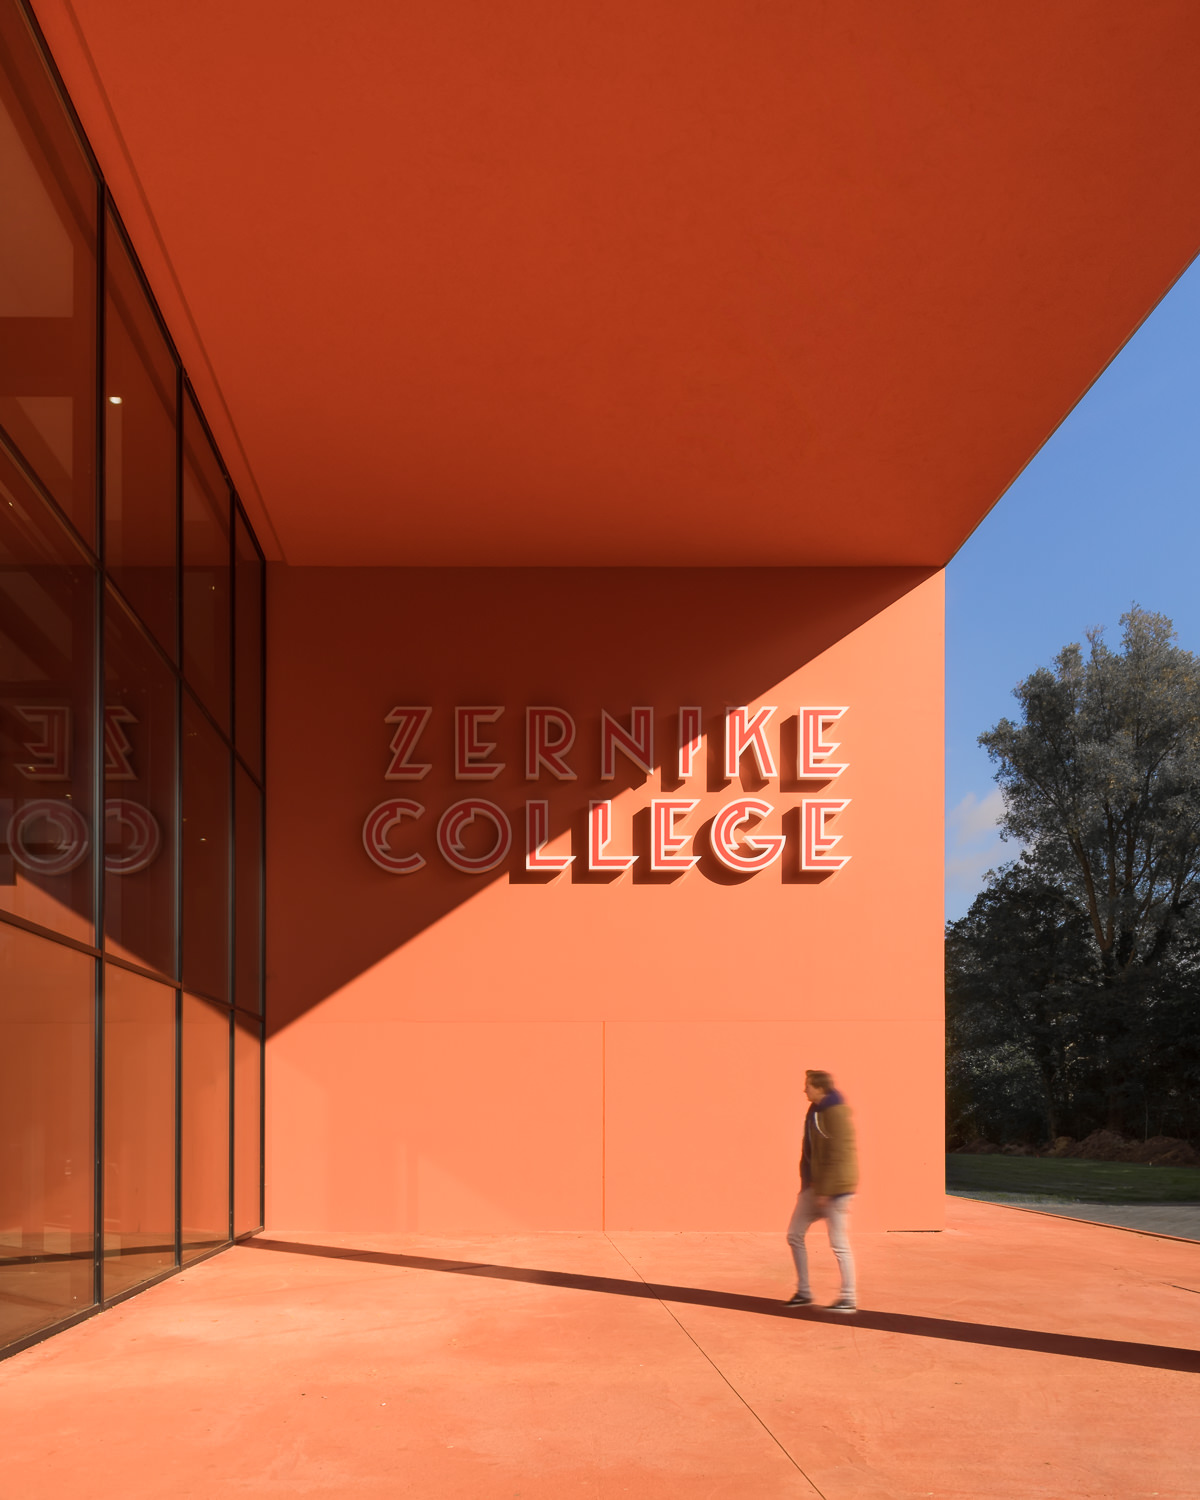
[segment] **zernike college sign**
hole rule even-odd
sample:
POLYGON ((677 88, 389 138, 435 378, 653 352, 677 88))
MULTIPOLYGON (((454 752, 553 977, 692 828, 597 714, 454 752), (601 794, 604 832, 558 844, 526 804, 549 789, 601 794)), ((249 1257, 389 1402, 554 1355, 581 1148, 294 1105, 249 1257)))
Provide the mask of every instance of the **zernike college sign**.
MULTIPOLYGON (((550 796, 525 797, 519 810, 505 809, 489 796, 467 795, 434 812, 415 796, 389 796, 368 811, 362 826, 362 845, 373 865, 392 875, 417 875, 434 856, 462 875, 489 874, 516 857, 526 872, 554 876, 580 861, 588 873, 618 875, 644 859, 653 873, 667 877, 694 869, 709 852, 724 870, 746 877, 767 869, 783 856, 790 835, 765 828, 778 812, 777 801, 761 795, 740 795, 725 801, 701 830, 690 825, 701 798, 685 795, 654 797, 649 804, 648 848, 640 854, 616 845, 612 798, 587 798, 585 831, 572 852, 547 847, 568 828, 553 828, 550 796)), ((499 738, 506 705, 457 705, 453 710, 453 778, 462 784, 519 780, 527 791, 544 780, 559 790, 552 810, 562 817, 566 784, 577 783, 587 752, 580 744, 574 716, 559 706, 525 706, 518 765, 500 758, 499 738)), ((718 786, 732 784, 747 770, 757 792, 780 786, 776 705, 726 707, 715 719, 717 743, 704 757, 704 711, 688 705, 673 712, 671 753, 662 760, 664 782, 671 767, 671 789, 685 794, 716 761, 718 786)), ((618 757, 647 778, 655 772, 655 709, 635 705, 624 720, 601 709, 594 775, 600 784, 616 779, 618 757)), ((833 760, 841 744, 826 737, 847 707, 802 706, 795 712, 796 765, 786 768, 789 780, 815 788, 840 778, 848 763, 833 760)), ((826 875, 845 867, 851 855, 834 851, 843 837, 828 827, 849 805, 849 799, 817 795, 795 798, 799 870, 826 875)), ((392 732, 382 778, 391 783, 421 783, 434 768, 421 749, 435 709, 427 706, 394 706, 384 718, 392 732)))

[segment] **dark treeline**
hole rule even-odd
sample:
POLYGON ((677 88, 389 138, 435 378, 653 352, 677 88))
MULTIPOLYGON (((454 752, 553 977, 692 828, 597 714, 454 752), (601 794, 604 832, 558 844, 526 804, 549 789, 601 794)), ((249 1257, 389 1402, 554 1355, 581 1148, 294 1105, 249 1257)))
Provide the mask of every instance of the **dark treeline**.
POLYGON ((994 759, 1006 807, 1000 830, 1024 850, 1016 860, 992 874, 966 916, 947 925, 948 1131, 952 1144, 977 1138, 1035 1145, 1104 1128, 1136 1140, 1164 1135, 1200 1140, 1200 659, 1176 646, 1171 621, 1136 608, 1123 617, 1121 650, 1110 650, 1099 631, 1089 633, 1087 651, 1073 644, 1016 687, 1020 721, 1003 720, 979 739, 994 759))

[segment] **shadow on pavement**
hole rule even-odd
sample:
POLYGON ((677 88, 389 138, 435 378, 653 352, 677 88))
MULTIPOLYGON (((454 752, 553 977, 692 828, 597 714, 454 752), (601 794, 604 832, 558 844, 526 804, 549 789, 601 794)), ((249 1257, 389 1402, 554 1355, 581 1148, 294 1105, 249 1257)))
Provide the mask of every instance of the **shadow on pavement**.
POLYGON ((613 1295, 716 1308, 764 1316, 785 1318, 797 1323, 822 1322, 898 1334, 1200 1374, 1200 1350, 1105 1339, 864 1309, 849 1317, 813 1307, 792 1311, 772 1299, 702 1289, 523 1267, 517 1267, 255 1238, 240 1242, 243 1248, 541 1285, 613 1295))

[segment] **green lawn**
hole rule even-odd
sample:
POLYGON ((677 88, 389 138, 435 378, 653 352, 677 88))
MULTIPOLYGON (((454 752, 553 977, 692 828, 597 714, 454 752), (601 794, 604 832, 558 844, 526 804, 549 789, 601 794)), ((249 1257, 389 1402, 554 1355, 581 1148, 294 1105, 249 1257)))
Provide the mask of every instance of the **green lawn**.
POLYGON ((1066 1159, 1010 1157, 999 1155, 954 1155, 946 1157, 946 1186, 949 1193, 1036 1194, 1072 1201, 1103 1203, 1200 1202, 1200 1168, 1157 1167, 1066 1159))

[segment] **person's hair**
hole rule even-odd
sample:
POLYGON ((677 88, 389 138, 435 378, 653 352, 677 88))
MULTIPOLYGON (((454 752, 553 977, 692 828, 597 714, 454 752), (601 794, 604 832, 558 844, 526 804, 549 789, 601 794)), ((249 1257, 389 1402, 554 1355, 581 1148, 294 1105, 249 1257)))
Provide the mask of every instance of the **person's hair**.
POLYGON ((806 1071, 806 1082, 826 1092, 832 1090, 834 1086, 833 1079, 829 1071, 810 1069, 806 1071))

